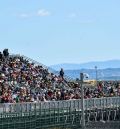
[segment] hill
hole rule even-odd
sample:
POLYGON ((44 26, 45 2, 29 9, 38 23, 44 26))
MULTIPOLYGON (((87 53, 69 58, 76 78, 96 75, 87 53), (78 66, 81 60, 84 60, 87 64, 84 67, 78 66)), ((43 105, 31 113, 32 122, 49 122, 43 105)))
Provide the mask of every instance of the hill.
POLYGON ((98 70, 98 79, 105 80, 120 80, 120 60, 110 60, 108 61, 103 61, 95 62, 91 62, 79 64, 69 64, 71 63, 60 64, 49 66, 53 68, 54 68, 54 69, 59 71, 61 67, 62 68, 63 68, 65 72, 66 75, 71 77, 75 79, 75 78, 79 78, 81 72, 86 73, 88 73, 90 77, 90 79, 95 79, 96 77, 96 73, 95 66, 97 66, 98 70))
MULTIPOLYGON (((108 68, 106 69, 98 69, 97 74, 98 72, 97 77, 100 81, 101 80, 120 80, 120 68, 108 68)), ((65 70, 65 74, 75 79, 75 78, 79 78, 80 76, 80 74, 81 72, 89 74, 89 79, 96 79, 96 73, 95 69, 82 69, 78 70, 65 70)))
POLYGON ((120 60, 110 60, 106 61, 102 61, 94 62, 96 61, 92 62, 77 64, 67 63, 54 65, 50 66, 52 68, 56 70, 60 70, 60 68, 62 68, 66 70, 72 70, 87 69, 94 69, 95 65, 96 66, 100 69, 113 68, 120 68, 120 60))

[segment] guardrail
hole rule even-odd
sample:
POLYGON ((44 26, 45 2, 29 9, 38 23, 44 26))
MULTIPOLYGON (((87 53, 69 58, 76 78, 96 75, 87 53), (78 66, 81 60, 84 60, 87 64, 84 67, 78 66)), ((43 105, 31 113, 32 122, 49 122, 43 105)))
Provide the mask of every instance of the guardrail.
MULTIPOLYGON (((27 112, 39 110, 45 110, 49 109, 47 110, 55 109, 53 110, 57 109, 61 110, 62 109, 70 109, 71 111, 74 110, 81 111, 81 101, 80 99, 78 100, 72 100, 56 101, 41 102, 35 103, 14 103, 16 104, 10 103, 0 104, 0 113, 9 112, 27 112)), ((86 99, 84 100, 84 104, 85 110, 101 109, 110 108, 115 108, 120 107, 120 97, 107 97, 105 98, 98 98, 86 99)))

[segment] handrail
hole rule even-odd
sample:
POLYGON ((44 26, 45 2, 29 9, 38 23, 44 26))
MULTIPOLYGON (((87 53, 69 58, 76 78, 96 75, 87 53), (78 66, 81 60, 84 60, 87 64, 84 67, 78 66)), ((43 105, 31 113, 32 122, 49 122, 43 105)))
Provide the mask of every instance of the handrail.
MULTIPOLYGON (((59 75, 59 72, 52 68, 45 65, 34 60, 30 58, 23 55, 22 56, 22 57, 34 63, 42 66, 46 69, 48 69, 51 73, 52 71, 55 75, 59 75)), ((66 75, 64 76, 67 81, 74 81, 74 79, 66 75)))
MULTIPOLYGON (((37 65, 39 65, 46 69, 47 69, 51 72, 58 76, 59 74, 59 72, 50 67, 47 66, 43 64, 28 57, 23 55, 17 54, 10 54, 11 58, 13 56, 14 57, 18 56, 16 57, 22 57, 27 60, 37 65)), ((71 81, 73 82, 76 81, 72 78, 66 75, 64 75, 64 77, 67 81, 71 81)))

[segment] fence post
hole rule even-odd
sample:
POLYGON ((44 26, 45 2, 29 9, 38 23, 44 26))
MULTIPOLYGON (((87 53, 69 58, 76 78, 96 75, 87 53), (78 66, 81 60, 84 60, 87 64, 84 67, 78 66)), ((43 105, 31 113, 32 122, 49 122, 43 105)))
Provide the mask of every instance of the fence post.
POLYGON ((85 129, 85 122, 84 109, 84 95, 83 84, 83 80, 84 76, 83 73, 80 73, 81 87, 81 103, 82 117, 82 129, 85 129))

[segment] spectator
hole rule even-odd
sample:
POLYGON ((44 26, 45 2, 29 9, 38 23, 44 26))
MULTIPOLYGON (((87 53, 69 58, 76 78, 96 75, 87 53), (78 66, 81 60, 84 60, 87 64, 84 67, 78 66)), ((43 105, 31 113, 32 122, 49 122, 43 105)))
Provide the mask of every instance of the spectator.
POLYGON ((64 72, 63 68, 61 68, 60 73, 60 78, 61 76, 63 80, 64 77, 64 72))
POLYGON ((4 49, 3 52, 3 54, 5 58, 9 56, 9 54, 8 49, 4 49))
POLYGON ((2 61, 3 57, 2 53, 0 51, 0 61, 2 61))
MULTIPOLYGON (((1 60, 0 63, 0 103, 16 103, 29 102, 50 101, 66 100, 75 99, 80 99, 81 97, 81 90, 79 86, 79 83, 66 81, 64 78, 64 72, 62 68, 61 68, 60 72, 60 76, 55 75, 43 67, 30 62, 22 57, 14 56, 8 56, 5 60, 1 60)), ((105 97, 120 96, 120 82, 118 81, 100 81, 99 83, 98 81, 98 86, 94 88, 85 87, 84 90, 84 94, 86 99, 89 98, 96 98, 105 97)), ((4 52, 4 56, 6 55, 4 52)))

